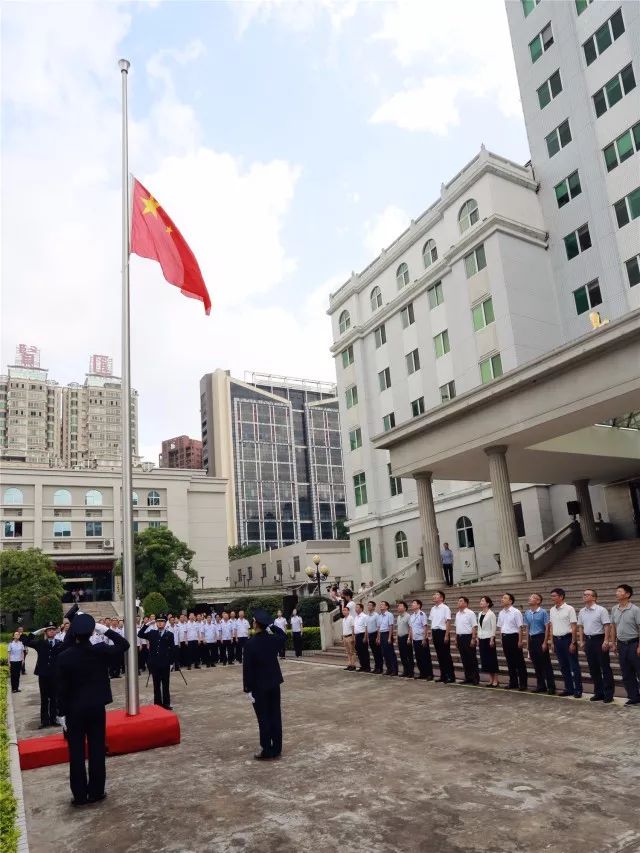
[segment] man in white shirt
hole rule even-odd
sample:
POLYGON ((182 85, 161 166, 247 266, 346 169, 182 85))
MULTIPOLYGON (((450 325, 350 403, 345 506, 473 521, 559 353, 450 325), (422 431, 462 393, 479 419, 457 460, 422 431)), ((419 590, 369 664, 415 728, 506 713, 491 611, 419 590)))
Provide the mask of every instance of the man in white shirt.
POLYGON ((344 606, 342 612, 343 613, 342 628, 343 642, 347 659, 347 666, 344 668, 349 671, 356 671, 356 661, 354 639, 354 617, 351 616, 348 607, 344 606))
POLYGON ((180 667, 187 667, 189 660, 189 649, 187 641, 187 618, 185 614, 181 614, 177 626, 177 632, 179 644, 179 657, 180 667))
POLYGON ((585 605, 578 614, 579 648, 585 652, 590 672, 594 685, 594 693, 590 698, 590 702, 601 701, 608 704, 613 702, 614 692, 614 679, 610 664, 610 641, 611 621, 607 610, 597 603, 597 594, 592 588, 584 589, 583 598, 585 605))
POLYGON ((477 639, 477 620, 475 614, 469 607, 469 599, 462 595, 458 600, 458 606, 455 618, 456 643, 465 674, 464 683, 476 685, 480 684, 479 669, 476 651, 477 639))
POLYGON ((229 621, 232 627, 232 658, 231 663, 235 663, 237 656, 237 637, 236 630, 237 620, 235 611, 231 611, 229 617, 229 621))
POLYGON ((386 675, 391 676, 398 676, 398 663, 393 643, 394 641, 394 617, 390 610, 388 601, 381 601, 379 606, 380 614, 380 624, 378 638, 382 651, 383 657, 386 667, 386 675))
POLYGON ((213 621, 211 616, 208 615, 203 625, 204 645, 204 653, 203 660, 207 668, 215 667, 213 650, 217 643, 217 628, 213 621))
POLYGON ((428 636, 428 620, 426 615, 422 609, 422 600, 415 599, 411 603, 411 611, 409 619, 410 631, 410 640, 413 646, 417 666, 419 673, 419 679, 428 680, 434 680, 428 636))
POLYGON ((293 645, 296 657, 301 657, 303 649, 303 621, 296 609, 294 609, 291 616, 290 621, 293 645))
POLYGON ((188 658, 187 669, 191 671, 192 665, 196 668, 200 668, 199 657, 199 644, 200 630, 195 618, 195 614, 192 611, 189 615, 186 625, 186 637, 188 649, 188 658))
POLYGON ((523 652, 524 621, 521 611, 514 606, 515 599, 513 595, 505 592, 502 596, 502 609, 498 615, 497 625, 502 641, 503 650, 506 658, 509 675, 509 684, 506 689, 518 689, 522 691, 527 691, 527 670, 523 652))
POLYGON ((565 591, 561 588, 556 588, 550 592, 554 604, 549 611, 550 621, 547 627, 547 637, 549 642, 552 638, 554 648, 561 670, 565 685, 565 689, 559 695, 581 698, 583 690, 577 643, 577 620, 575 609, 565 602, 565 591))
POLYGON ((179 671, 180 667, 180 651, 178 621, 174 615, 169 618, 169 624, 166 628, 173 634, 174 640, 174 644, 172 670, 175 671, 179 671))
POLYGON ((222 620, 220 626, 221 648, 221 659, 223 666, 225 666, 233 664, 233 627, 230 622, 229 613, 225 610, 222 615, 222 620))
POLYGON ((358 671, 363 672, 370 672, 371 670, 369 651, 366 639, 368 617, 364 610, 362 603, 358 602, 355 607, 354 626, 354 630, 355 652, 360 666, 358 671))
POLYGON ((379 637, 380 617, 376 610, 376 602, 372 600, 367 602, 367 627, 365 640, 374 658, 374 674, 382 674, 383 670, 383 659, 382 650, 379 641, 379 637))
POLYGON ((445 603, 445 594, 441 589, 432 594, 433 605, 429 614, 429 620, 433 642, 440 668, 440 676, 438 681, 445 683, 455 683, 454 667, 450 649, 450 637, 451 611, 445 603))
POLYGON ((236 641, 236 659, 239 663, 243 663, 243 650, 249 638, 250 624, 246 618, 243 610, 239 610, 235 625, 236 641))

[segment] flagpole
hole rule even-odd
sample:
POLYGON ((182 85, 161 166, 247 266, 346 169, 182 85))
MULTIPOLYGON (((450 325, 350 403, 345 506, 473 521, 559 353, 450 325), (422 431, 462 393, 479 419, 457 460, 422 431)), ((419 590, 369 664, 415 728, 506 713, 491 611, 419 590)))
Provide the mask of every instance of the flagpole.
POLYGON ((127 84, 130 62, 121 58, 118 63, 121 72, 122 94, 122 331, 122 399, 121 403, 122 421, 122 504, 123 543, 122 564, 125 634, 130 645, 126 657, 126 710, 128 715, 139 715, 139 691, 136 632, 135 583, 135 571, 133 542, 131 413, 130 329, 129 262, 130 224, 128 150, 128 117, 127 84))

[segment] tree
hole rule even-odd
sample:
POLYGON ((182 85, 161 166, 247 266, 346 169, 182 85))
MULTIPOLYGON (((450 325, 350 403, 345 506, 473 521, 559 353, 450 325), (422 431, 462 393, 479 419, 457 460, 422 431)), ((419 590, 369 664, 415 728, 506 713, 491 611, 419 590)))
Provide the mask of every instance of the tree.
POLYGON ((35 612, 37 600, 48 595, 61 601, 64 589, 55 569, 51 558, 38 549, 28 549, 20 551, 11 549, 0 552, 0 610, 5 613, 35 612))
POLYGON ((159 592, 166 600, 167 608, 176 613, 190 605, 193 598, 193 583, 198 581, 197 571, 190 565, 195 553, 166 527, 146 529, 135 535, 134 547, 136 580, 136 590, 139 597, 143 598, 152 592, 159 592))
POLYGON ((165 598, 161 593, 155 592, 150 592, 144 599, 142 603, 145 615, 155 614, 156 615, 161 614, 166 615, 169 609, 168 604, 165 598))
POLYGON ((37 599, 33 621, 36 628, 42 627, 50 623, 57 625, 62 624, 63 612, 62 602, 58 596, 46 595, 37 599))
POLYGON ((252 556, 253 556, 262 552, 258 546, 248 546, 237 545, 228 547, 228 557, 230 561, 252 556))
POLYGON ((297 606, 298 615, 303 619, 303 623, 305 627, 314 627, 319 625, 319 614, 321 602, 326 602, 329 611, 333 610, 335 606, 331 600, 327 597, 310 596, 299 599, 297 606))

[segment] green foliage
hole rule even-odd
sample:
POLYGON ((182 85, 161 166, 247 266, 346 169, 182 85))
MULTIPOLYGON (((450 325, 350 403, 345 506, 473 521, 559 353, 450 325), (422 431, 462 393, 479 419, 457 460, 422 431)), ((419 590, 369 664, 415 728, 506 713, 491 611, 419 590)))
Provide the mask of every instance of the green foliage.
POLYGON ((298 601, 297 608, 298 615, 302 618, 304 627, 319 626, 319 608, 322 601, 327 602, 328 610, 334 609, 334 605, 328 597, 311 596, 302 598, 298 601))
POLYGON ((168 604, 165 598, 161 593, 155 592, 150 592, 144 599, 142 603, 145 615, 156 614, 154 615, 162 614, 166 615, 169 610, 168 604))
MULTIPOLYGON (((303 650, 321 650, 320 627, 303 627, 302 633, 303 635, 303 650)), ((292 633, 289 629, 287 632, 287 650, 293 650, 293 642, 292 633)))
POLYGON ((240 610, 244 610, 247 619, 251 622, 254 610, 261 608, 267 610, 271 615, 275 617, 277 611, 283 609, 283 595, 254 596, 246 595, 237 597, 230 602, 228 609, 229 611, 233 610, 237 613, 240 610))
POLYGON ((55 571, 52 559, 38 549, 14 550, 0 551, 0 610, 5 613, 22 613, 34 611, 38 599, 44 596, 53 596, 61 600, 63 593, 63 586, 55 571))
POLYGON ((248 546, 237 545, 228 547, 228 557, 230 561, 252 556, 260 553, 261 551, 258 546, 248 546))
POLYGON ((0 848, 3 853, 15 853, 19 836, 19 832, 16 826, 16 802, 10 780, 9 749, 8 750, 9 739, 7 728, 7 694, 9 673, 7 666, 1 666, 0 671, 0 806, 0 848))
POLYGON ((168 609, 175 613, 189 606, 193 599, 193 583, 198 581, 197 571, 191 567, 191 562, 195 553, 166 527, 146 529, 135 535, 134 547, 135 555, 136 589, 138 595, 141 599, 153 592, 158 592, 165 598, 168 609))
POLYGON ((50 622, 58 626, 62 623, 63 615, 63 607, 59 598, 51 595, 44 595, 37 599, 33 622, 36 628, 42 627, 50 622))
POLYGON ((7 665, 8 661, 8 646, 6 641, 0 641, 0 665, 7 665))

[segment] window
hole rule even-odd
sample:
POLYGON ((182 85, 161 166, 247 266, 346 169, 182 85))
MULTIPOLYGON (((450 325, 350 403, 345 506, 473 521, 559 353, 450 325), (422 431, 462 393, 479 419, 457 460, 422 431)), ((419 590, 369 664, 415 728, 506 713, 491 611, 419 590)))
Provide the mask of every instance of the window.
POLYGON ((139 504, 139 499, 138 495, 134 490, 132 493, 132 506, 137 507, 139 504))
POLYGON ((59 489, 54 492, 53 498, 53 502, 54 506, 70 506, 72 502, 72 497, 70 491, 66 489, 59 489))
POLYGON ((517 503, 513 505, 516 524, 517 537, 521 538, 526 535, 522 507, 521 503, 517 503))
POLYGON ((495 319, 493 308, 492 298, 490 297, 472 309, 472 316, 474 331, 478 331, 496 320, 495 319))
POLYGON ((374 338, 376 350, 386 343, 386 329, 384 323, 382 325, 376 328, 374 332, 374 338))
POLYGON ((486 267, 486 256, 483 243, 464 257, 466 277, 470 278, 482 269, 486 267))
POLYGON ((412 417, 416 417, 425 413, 425 406, 424 397, 422 396, 411 402, 411 407, 412 417))
POLYGON ((623 96, 627 94, 635 88, 636 84, 632 66, 631 63, 614 77, 606 83, 604 87, 596 92, 592 97, 596 114, 599 117, 621 100, 623 96))
POLYGON ((387 389, 391 386, 390 370, 388 366, 378 373, 380 391, 383 391, 387 389))
POLYGON ((577 315, 585 313, 596 306, 601 304, 602 300, 598 281, 597 279, 577 289, 573 293, 577 315))
POLYGON ((395 427, 396 423, 395 419, 395 415, 392 411, 391 413, 387 414, 383 417, 383 431, 385 432, 395 427))
POLYGON ((293 563, 294 573, 299 573, 300 571, 300 557, 298 556, 294 556, 293 559, 293 563))
POLYGON ((553 45, 554 41, 551 25, 549 22, 534 39, 529 44, 529 48, 532 62, 535 63, 540 57, 545 52, 553 45))
POLYGON ((149 521, 148 524, 148 528, 151 529, 158 529, 162 527, 163 525, 161 521, 149 521))
POLYGON ((620 164, 630 157, 636 152, 640 151, 640 122, 638 122, 606 147, 603 151, 606 167, 609 172, 616 168, 620 164))
POLYGON ((71 537, 71 522, 61 521, 57 521, 53 523, 53 533, 54 537, 71 537))
POLYGON ((22 521, 4 521, 4 538, 22 538, 23 523, 22 521))
POLYGON ((401 320, 403 329, 407 328, 408 326, 413 324, 415 320, 413 304, 411 302, 401 310, 401 320))
POLYGON ((618 227, 621 228, 640 216, 640 187, 638 187, 622 199, 614 204, 614 209, 617 221, 618 227))
POLYGON ((24 501, 23 494, 21 490, 17 488, 7 488, 4 493, 4 505, 22 505, 24 501))
POLYGON ((437 282, 429 287, 427 291, 428 300, 430 309, 433 309, 444 302, 443 290, 441 282, 437 282))
POLYGON ((556 70, 537 90, 540 109, 544 109, 562 90, 562 84, 559 70, 556 70))
POLYGON ((581 15, 584 10, 594 1, 592 0, 575 0, 576 9, 578 15, 581 15))
POLYGON ((387 467, 390 485, 390 492, 391 496, 396 496, 402 494, 402 483, 401 478, 392 476, 391 463, 387 463, 387 467))
POLYGON ((435 354, 436 360, 450 351, 450 345, 449 341, 448 330, 444 330, 433 338, 435 354))
POLYGON ((370 301, 372 313, 379 309, 382 305, 382 294, 380 288, 376 285, 372 290, 370 294, 370 301))
POLYGON ((621 9, 618 9, 611 18, 610 18, 583 44, 583 48, 587 65, 589 65, 613 43, 621 35, 625 32, 624 22, 621 9))
POLYGON ((587 223, 575 231, 565 237, 564 241, 567 259, 570 260, 591 247, 591 240, 588 225, 587 223))
POLYGON ((456 530, 458 545, 459 548, 470 548, 474 547, 474 537, 473 528, 470 518, 463 516, 456 521, 456 530))
POLYGON ((264 564, 261 564, 261 575, 262 579, 266 578, 267 574, 267 567, 266 563, 262 563, 264 564))
POLYGON ((397 285, 399 290, 409 284, 410 278, 409 269, 407 263, 401 263, 396 272, 396 279, 397 285))
POLYGON ((503 373, 501 358, 500 354, 497 354, 480 362, 480 371, 482 384, 485 384, 502 375, 503 373))
POLYGON ((282 576, 282 560, 277 560, 276 563, 276 573, 278 576, 282 576))
POLYGON ((444 403, 449 401, 455 398, 456 394, 455 381, 451 381, 440 387, 441 402, 444 403))
POLYGON ((151 507, 160 506, 160 497, 158 492, 154 490, 149 491, 147 498, 147 506, 151 507))
POLYGON ((569 120, 567 119, 551 132, 545 139, 547 147, 549 158, 552 158, 562 148, 566 147, 572 140, 569 120))
POLYGON ((339 319, 339 330, 340 334, 344 334, 350 327, 351 323, 349 311, 345 310, 340 313, 339 319))
POLYGON ((638 255, 625 262, 626 269, 630 287, 640 284, 640 255, 638 255))
POLYGON ((358 540, 360 563, 364 564, 372 562, 371 540, 368 537, 363 539, 358 540))
POLYGON ((354 407, 358 402, 358 397, 357 386, 353 385, 346 389, 345 394, 346 401, 346 405, 347 409, 354 407))
POLYGON ((554 187, 557 204, 559 208, 565 205, 581 193, 581 188, 578 171, 575 171, 570 175, 554 187))
POLYGON ((362 446, 362 436, 360 427, 356 427, 356 428, 350 431, 349 435, 350 448, 352 452, 362 446))
POLYGON ((479 216, 478 206, 475 199, 469 199, 464 203, 459 212, 458 216, 458 220, 461 233, 469 229, 473 225, 478 222, 479 216))
POLYGON ((429 239, 423 246, 422 254, 424 266, 426 268, 437 261, 438 257, 436 244, 433 239, 429 239))
POLYGON ((403 531, 398 531, 395 536, 395 541, 396 557, 400 559, 408 557, 408 541, 406 535, 403 531))
MULTIPOLYGON (((253 577, 253 571, 251 566, 247 566, 247 578, 250 582, 251 581, 253 577)), ((299 562, 299 558, 294 557, 294 566, 295 564, 295 560, 298 559, 299 562)))
POLYGON ((97 490, 90 490, 86 492, 84 502, 86 506, 102 506, 103 502, 103 497, 101 492, 97 490))
POLYGON ((353 347, 351 344, 347 349, 343 350, 341 354, 342 358, 342 364, 343 368, 346 368, 354 363, 354 356, 353 347))
POLYGON ((364 472, 361 472, 353 477, 356 508, 357 507, 367 504, 367 496, 366 477, 364 472))
POLYGON ((410 375, 414 373, 420 369, 420 364, 419 353, 418 349, 415 349, 405 356, 408 375, 410 375))
POLYGON ((85 537, 102 537, 102 521, 90 521, 85 523, 85 537))
POLYGON ((540 0, 521 0, 524 14, 525 18, 533 11, 538 4, 539 4, 540 0))

